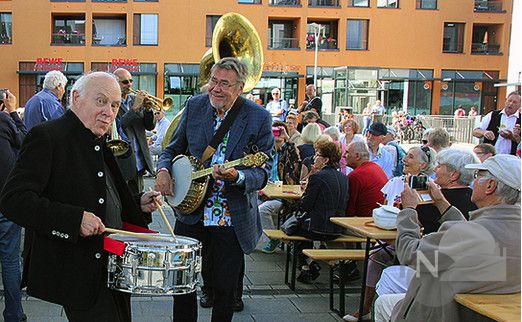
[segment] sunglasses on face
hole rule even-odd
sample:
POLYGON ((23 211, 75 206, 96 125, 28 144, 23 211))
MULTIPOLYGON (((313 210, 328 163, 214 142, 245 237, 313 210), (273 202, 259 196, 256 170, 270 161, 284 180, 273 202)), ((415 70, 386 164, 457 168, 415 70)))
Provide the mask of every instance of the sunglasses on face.
POLYGON ((428 144, 428 140, 421 140, 422 144, 427 145, 428 144))
POLYGON ((125 85, 131 84, 133 83, 133 79, 129 79, 127 80, 122 80, 121 83, 125 85))

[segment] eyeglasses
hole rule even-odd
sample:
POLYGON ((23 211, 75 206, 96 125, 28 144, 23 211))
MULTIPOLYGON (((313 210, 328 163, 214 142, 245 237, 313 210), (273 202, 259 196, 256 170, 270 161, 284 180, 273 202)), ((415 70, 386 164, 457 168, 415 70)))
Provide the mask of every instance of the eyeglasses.
POLYGON ((159 112, 154 112, 154 115, 159 115, 161 113, 159 112))
POLYGON ((428 140, 421 140, 422 144, 427 145, 428 144, 428 140))
POLYGON ((431 159, 431 155, 430 148, 427 146, 421 146, 421 150, 424 152, 428 159, 428 163, 430 163, 431 159))
POLYGON ((126 80, 121 80, 120 82, 125 85, 131 84, 133 83, 133 79, 128 79, 126 80))
POLYGON ((218 86, 223 89, 228 89, 238 84, 237 82, 233 84, 231 84, 227 81, 218 81, 217 79, 213 78, 211 78, 209 82, 209 85, 214 87, 217 86, 218 86))
POLYGON ((486 172, 489 170, 475 170, 473 174, 473 178, 476 179, 479 177, 481 177, 480 173, 482 172, 486 172))
POLYGON ((278 92, 274 92, 272 93, 273 97, 275 95, 280 95, 280 93, 278 92))

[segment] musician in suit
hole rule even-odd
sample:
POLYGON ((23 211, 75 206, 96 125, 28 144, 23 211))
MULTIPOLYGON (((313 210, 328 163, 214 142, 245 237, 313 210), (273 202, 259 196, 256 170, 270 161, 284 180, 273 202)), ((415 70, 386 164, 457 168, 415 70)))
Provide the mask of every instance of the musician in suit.
MULTIPOLYGON (((122 92, 121 103, 116 122, 122 138, 129 143, 131 148, 129 154, 116 158, 119 165, 132 193, 136 194, 142 192, 144 187, 143 180, 143 176, 146 171, 153 173, 154 168, 148 145, 146 134, 146 130, 152 131, 155 127, 155 121, 153 111, 150 102, 145 91, 138 91, 136 95, 131 94, 133 80, 130 72, 122 68, 114 70, 114 74, 117 78, 122 92)), ((150 217, 147 222, 151 222, 150 217)))
MULTIPOLYGON (((262 233, 261 225, 257 204, 257 191, 265 186, 269 177, 271 166, 270 160, 264 168, 249 168, 241 167, 224 169, 223 163, 241 158, 247 153, 257 150, 269 155, 274 143, 271 127, 272 116, 262 107, 241 97, 247 74, 246 66, 237 59, 228 57, 222 59, 212 67, 207 93, 192 98, 188 102, 177 129, 171 141, 159 157, 156 189, 166 195, 172 195, 171 160, 179 154, 189 154, 201 159, 216 130, 228 114, 238 113, 230 128, 212 156, 204 163, 206 167, 213 166, 212 179, 207 194, 201 206, 191 215, 177 215, 175 233, 196 238, 203 243, 203 261, 211 260, 213 264, 212 275, 214 298, 212 314, 212 321, 231 321, 233 314, 234 295, 241 267, 244 262, 244 254, 249 254, 255 247, 262 233)), ((197 321, 197 309, 196 292, 174 297, 174 321, 197 321)))
POLYGON ((60 118, 33 127, 26 137, 14 168, 8 177, 0 196, 0 212, 14 222, 34 232, 28 257, 24 261, 24 278, 27 282, 27 291, 29 295, 63 306, 68 319, 72 321, 130 321, 130 295, 107 288, 107 255, 102 248, 104 244, 102 234, 106 227, 121 228, 124 222, 145 227, 144 213, 156 210, 154 199, 160 200, 160 193, 149 192, 140 196, 132 196, 122 176, 114 157, 105 144, 105 135, 112 125, 120 106, 121 94, 117 81, 113 75, 103 72, 96 72, 80 77, 75 83, 71 91, 70 109, 60 118))

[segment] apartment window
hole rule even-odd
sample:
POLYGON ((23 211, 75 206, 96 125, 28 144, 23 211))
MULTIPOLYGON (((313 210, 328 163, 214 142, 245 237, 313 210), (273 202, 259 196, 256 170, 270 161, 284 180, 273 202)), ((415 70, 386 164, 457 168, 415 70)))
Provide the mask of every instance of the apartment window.
POLYGON ((338 38, 337 27, 337 21, 308 21, 307 28, 306 49, 315 49, 315 26, 312 24, 316 24, 320 26, 319 34, 318 39, 318 49, 337 49, 337 42, 338 38))
POLYGON ((368 38, 369 20, 359 19, 347 19, 347 31, 346 29, 347 36, 346 45, 346 49, 359 50, 368 50, 368 38))
POLYGON ((92 44, 100 46, 126 46, 126 20, 125 16, 115 16, 111 17, 103 16, 93 16, 93 25, 92 27, 93 31, 92 44))
POLYGON ((348 7, 369 7, 369 0, 348 0, 348 7))
POLYGON ((474 9, 475 12, 503 12, 502 4, 503 0, 475 0, 474 9))
POLYGON ((478 24, 473 24, 472 42, 471 53, 474 54, 501 54, 500 42, 497 36, 502 34, 502 24, 490 24, 486 25, 478 24))
POLYGON ((219 15, 207 15, 206 18, 206 36, 205 41, 206 47, 212 47, 212 37, 215 26, 217 23, 221 16, 219 15))
POLYGON ((133 0, 136 2, 157 2, 160 0, 133 0))
POLYGON ((262 3, 261 1, 263 0, 238 0, 238 3, 241 4, 260 4, 262 3))
POLYGON ((301 5, 301 4, 300 0, 270 0, 270 5, 274 5, 289 6, 297 6, 301 5))
POLYGON ((80 15, 68 16, 53 16, 53 30, 51 44, 56 45, 85 45, 85 14, 80 15))
POLYGON ((12 14, 10 13, 0 13, 0 44, 11 44, 12 42, 12 14))
POLYGON ((419 9, 437 9, 437 0, 417 0, 416 3, 416 8, 419 9))
POLYGON ((399 1, 397 0, 378 0, 377 3, 377 7, 380 8, 399 8, 399 1))
POLYGON ((51 0, 51 2, 85 2, 85 0, 51 0))
POLYGON ((92 2, 127 2, 127 0, 92 0, 92 2))
POLYGON ((134 20, 133 45, 158 45, 158 14, 134 14, 134 20))
POLYGON ((464 35, 464 29, 465 23, 460 23, 448 22, 444 24, 443 48, 443 52, 448 53, 463 53, 464 35))
POLYGON ((339 0, 309 0, 308 2, 308 6, 312 7, 316 6, 321 7, 339 7, 340 5, 339 0))
POLYGON ((269 20, 268 43, 268 49, 295 49, 299 48, 299 41, 296 35, 296 22, 289 20, 269 20))

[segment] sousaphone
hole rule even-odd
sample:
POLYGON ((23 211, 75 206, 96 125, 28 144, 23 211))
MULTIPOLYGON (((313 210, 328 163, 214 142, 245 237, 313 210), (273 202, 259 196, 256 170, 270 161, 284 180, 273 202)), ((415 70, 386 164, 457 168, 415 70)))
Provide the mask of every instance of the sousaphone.
MULTIPOLYGON (((227 13, 220 18, 216 24, 213 32, 212 41, 212 48, 206 51, 200 62, 199 86, 203 86, 209 82, 211 69, 215 62, 225 57, 234 57, 246 64, 248 73, 243 92, 248 92, 254 88, 259 81, 261 77, 264 61, 262 44, 259 35, 254 27, 247 18, 237 13, 227 13)), ((167 146, 176 130, 184 108, 176 114, 165 134, 162 144, 163 149, 167 146)))

